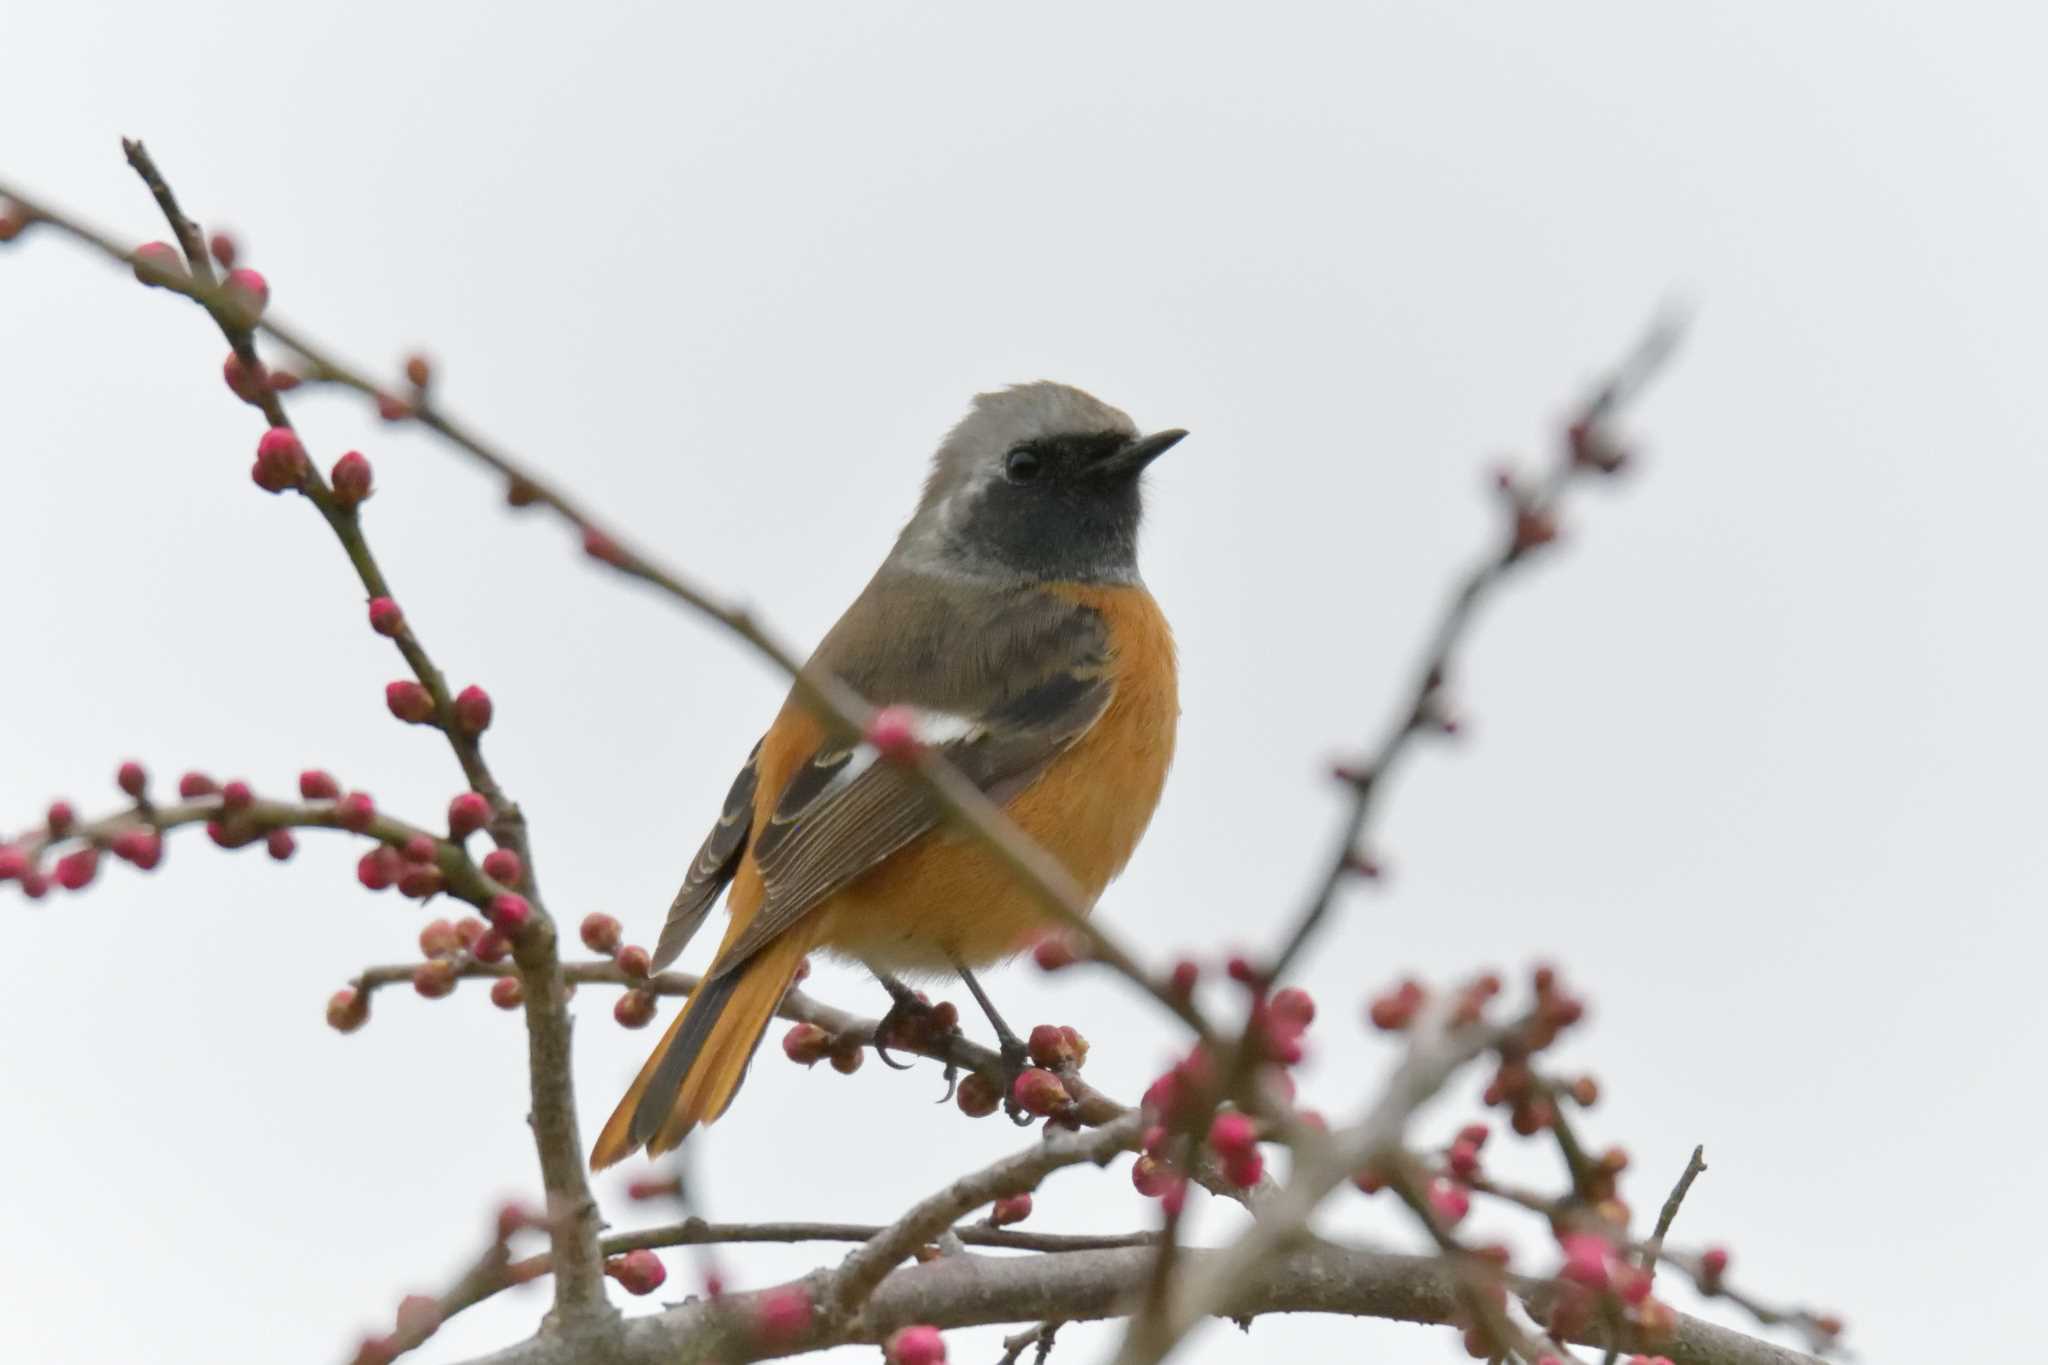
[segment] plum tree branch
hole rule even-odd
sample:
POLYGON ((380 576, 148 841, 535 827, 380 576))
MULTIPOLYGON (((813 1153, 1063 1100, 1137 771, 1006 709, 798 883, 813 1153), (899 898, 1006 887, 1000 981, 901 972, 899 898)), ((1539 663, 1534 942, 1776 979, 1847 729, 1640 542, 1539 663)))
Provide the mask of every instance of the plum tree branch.
MULTIPOLYGON (((998 1258, 958 1254, 894 1270, 877 1283, 861 1314, 831 1331, 819 1331, 799 1342, 757 1350, 755 1358, 798 1354, 837 1345, 881 1342, 899 1325, 924 1322, 945 1329, 1046 1320, 1094 1321, 1124 1316, 1150 1272, 1151 1249, 1135 1247, 998 1258)), ((1217 1317, 1248 1319, 1275 1313, 1323 1313, 1425 1324, 1455 1323, 1460 1311, 1457 1278, 1439 1258, 1373 1251, 1308 1240, 1279 1249, 1233 1277, 1233 1291, 1218 1304, 1217 1317)), ((601 1357, 575 1338, 540 1337, 474 1360, 470 1365, 579 1365, 600 1357, 610 1365, 668 1365, 686 1359, 775 1290, 727 1295, 715 1304, 695 1301, 626 1322, 601 1357)), ((1652 1344, 1626 1334, 1619 1339, 1624 1350, 1653 1350, 1680 1365, 1818 1365, 1818 1358, 1681 1313, 1669 1338, 1652 1344)), ((1554 1291, 1549 1281, 1516 1276, 1508 1279, 1509 1290, 1538 1312, 1554 1291)), ((1226 1253, 1203 1249, 1183 1251, 1188 1273, 1209 1279, 1226 1253)), ((1579 1345, 1607 1346, 1606 1327, 1596 1322, 1574 1338, 1579 1345)))

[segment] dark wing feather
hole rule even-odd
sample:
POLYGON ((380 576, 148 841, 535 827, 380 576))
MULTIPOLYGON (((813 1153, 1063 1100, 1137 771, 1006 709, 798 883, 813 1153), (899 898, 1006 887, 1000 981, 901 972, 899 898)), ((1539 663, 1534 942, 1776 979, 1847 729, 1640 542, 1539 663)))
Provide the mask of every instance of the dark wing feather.
MULTIPOLYGON (((869 686, 871 700, 910 704, 971 724, 966 732, 937 745, 940 753, 994 800, 1004 803, 1030 783, 1060 752, 1092 726, 1110 703, 1106 629, 1096 612, 1036 593, 1028 628, 997 634, 1008 641, 1002 655, 950 675, 943 687, 869 686)), ((766 889, 765 900, 743 933, 720 958, 712 974, 725 975, 839 889, 935 827, 941 812, 918 782, 864 748, 821 751, 791 780, 752 849, 766 889)), ((961 623, 963 642, 989 639, 985 620, 961 623)))
POLYGON ((705 839, 670 907, 652 960, 655 970, 668 966, 680 954, 708 914, 717 897, 735 873, 746 846, 758 778, 757 762, 761 744, 757 742, 728 792, 719 819, 705 839))

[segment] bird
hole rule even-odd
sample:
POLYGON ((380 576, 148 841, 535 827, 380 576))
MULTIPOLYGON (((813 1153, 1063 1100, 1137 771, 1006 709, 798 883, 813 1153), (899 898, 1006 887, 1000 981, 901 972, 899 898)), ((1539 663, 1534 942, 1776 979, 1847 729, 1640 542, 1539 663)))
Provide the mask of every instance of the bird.
MULTIPOLYGON (((830 672, 872 706, 906 709, 919 735, 1067 869, 1091 906, 1131 857, 1156 810, 1173 756, 1180 710, 1175 646, 1168 622, 1137 571, 1142 475, 1188 433, 1178 428, 1143 434, 1126 413, 1072 386, 1040 380, 980 394, 937 448, 918 505, 878 570, 818 645, 805 670, 830 672)), ((972 974, 1029 950, 1050 928, 1031 893, 966 832, 950 826, 921 782, 866 741, 839 741, 794 688, 745 761, 670 907, 651 962, 657 969, 675 961, 728 887, 729 922, 711 965, 599 1133, 590 1160, 600 1170, 641 1149, 659 1156, 726 1112, 768 1025, 809 954, 819 950, 867 967, 908 1004, 896 972, 929 978, 957 973, 990 1014, 1008 1055, 1023 1052, 972 974)))

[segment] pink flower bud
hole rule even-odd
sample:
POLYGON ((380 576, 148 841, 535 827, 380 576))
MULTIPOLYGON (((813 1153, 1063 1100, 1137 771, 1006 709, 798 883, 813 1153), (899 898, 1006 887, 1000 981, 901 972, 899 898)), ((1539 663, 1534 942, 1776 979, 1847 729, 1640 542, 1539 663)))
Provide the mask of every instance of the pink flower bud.
POLYGON ((1154 1156, 1141 1154, 1133 1166, 1132 1175, 1133 1186, 1140 1195, 1149 1198, 1158 1198, 1164 1195, 1178 1177, 1167 1164, 1154 1156))
POLYGON ((1730 1254, 1725 1247, 1715 1246, 1705 1250, 1700 1257, 1700 1283, 1703 1290, 1710 1293, 1718 1291, 1730 1261, 1730 1254))
POLYGON ((131 258, 136 279, 148 286, 159 286, 167 280, 183 280, 187 273, 185 262, 178 250, 166 242, 152 241, 139 246, 132 254, 131 258))
POLYGON ((1269 1003, 1269 1008, 1275 1020, 1283 1021, 1297 1032, 1306 1029, 1315 1017, 1316 1009, 1313 998, 1307 991, 1297 987, 1287 987, 1275 993, 1269 1003))
POLYGON ((0 882, 19 878, 29 871, 31 865, 27 853, 20 848, 10 844, 0 844, 0 882))
POLYGON ((524 994, 523 984, 518 977, 502 977, 494 982, 490 992, 490 998, 493 1004, 503 1010, 517 1009, 523 1004, 524 994))
POLYGON ((340 799, 337 809, 337 819, 341 827, 355 833, 363 833, 368 831, 376 817, 376 808, 373 800, 368 794, 361 792, 352 792, 340 799))
POLYGON ((163 841, 161 835, 154 829, 140 828, 123 831, 112 840, 111 847, 116 856, 145 871, 154 869, 162 859, 163 841))
POLYGON ((646 949, 636 946, 627 946, 619 950, 616 959, 617 964, 622 972, 630 979, 643 979, 648 976, 651 970, 651 960, 646 949))
POLYGON ((1609 1260, 1611 1247, 1603 1237, 1591 1233, 1571 1233, 1559 1239, 1565 1259, 1557 1277, 1599 1292, 1609 1285, 1609 1260))
POLYGON ((1084 954, 1072 935, 1055 931, 1040 938, 1033 947, 1033 960, 1040 969, 1047 972, 1058 971, 1084 959, 1084 954))
POLYGON ((1024 1221, 1033 1212, 1033 1201, 1031 1193, 1025 1192, 998 1199, 993 1203, 989 1217, 992 1225, 999 1228, 1024 1221))
POLYGON ((424 724, 433 718, 435 710, 433 699, 425 687, 416 681, 407 679, 390 682, 385 689, 387 707, 393 716, 408 723, 424 724))
POLYGON ((404 371, 407 379, 415 388, 424 389, 428 387, 432 378, 432 368, 430 359, 423 354, 415 353, 405 358, 404 371))
POLYGON ((258 485, 272 492, 281 492, 299 485, 310 467, 303 445, 295 432, 288 427, 273 427, 267 430, 259 442, 256 459, 252 474, 258 485))
POLYGON ((652 1292, 665 1282, 666 1274, 664 1265, 654 1251, 642 1248, 608 1260, 605 1267, 606 1273, 619 1282, 620 1286, 632 1295, 644 1295, 652 1292))
POLYGON ((947 1358, 945 1345, 938 1328, 929 1325, 917 1324, 900 1328, 889 1337, 885 1345, 885 1365, 943 1365, 947 1358))
POLYGON ((398 885, 401 895, 411 899, 426 900, 439 893, 444 888, 444 878, 439 868, 431 864, 406 863, 401 859, 401 870, 398 877, 398 885))
POLYGON ((788 1346, 798 1341, 809 1329, 813 1309, 808 1291, 800 1285, 790 1285, 767 1291, 754 1303, 753 1324, 756 1334, 763 1342, 777 1346, 788 1346))
POLYGON ((55 877, 57 884, 67 890, 74 891, 81 890, 93 880, 98 870, 99 852, 97 848, 87 847, 73 852, 58 860, 55 869, 55 877))
POLYGON ((887 762, 906 763, 913 761, 921 747, 914 713, 909 707, 892 705, 878 708, 869 719, 865 738, 887 762))
POLYGON ((1061 1081, 1051 1072, 1039 1067, 1032 1067, 1020 1072, 1013 1086, 1013 1098, 1026 1112, 1042 1116, 1050 1115, 1066 1107, 1071 1100, 1061 1081))
POLYGON ((321 770, 308 769, 299 775, 299 790, 302 797, 307 800, 335 799, 339 794, 339 787, 333 776, 321 770))
POLYGON ((516 888, 523 883, 523 866, 517 853, 511 849, 499 848, 486 855, 481 866, 486 876, 506 887, 516 888))
POLYGON ((506 936, 496 929, 489 929, 474 940, 470 947, 471 954, 481 963, 494 964, 504 960, 510 954, 510 944, 506 936))
POLYGON ((243 401, 256 405, 269 390, 268 378, 260 364, 252 372, 237 354, 231 351, 223 363, 223 378, 230 391, 243 401))
POLYGON ((131 760, 121 764, 117 774, 117 786, 126 794, 139 801, 143 798, 147 783, 147 772, 141 763, 131 760))
POLYGON ((264 276, 255 270, 244 267, 231 270, 222 285, 229 302, 252 322, 263 312, 269 300, 269 289, 264 276))
POLYGON ((655 997, 646 991, 636 989, 624 992, 616 1001, 614 1007, 615 1021, 625 1028, 638 1029, 646 1026, 654 1017, 656 1008, 655 997))
POLYGON ((448 824, 451 838, 459 841, 488 824, 491 817, 490 802, 480 793, 472 791, 459 794, 451 800, 448 811, 448 824))
POLYGON ((376 398, 376 405, 379 417, 386 422, 396 422, 405 420, 413 415, 413 409, 409 404, 393 395, 379 393, 376 398))
POLYGON ((607 956, 614 954, 619 947, 622 939, 622 927, 615 917, 602 913, 592 913, 585 918, 580 927, 580 939, 591 951, 607 956))
POLYGON ((472 735, 480 734, 491 724, 493 705, 488 693, 479 686, 471 685, 463 689, 454 699, 454 710, 456 721, 463 732, 472 735))
POLYGON ((828 1032, 815 1024, 800 1022, 791 1026, 782 1039, 782 1049, 789 1060, 809 1068, 827 1057, 831 1051, 833 1040, 828 1032))
POLYGON ((631 1201, 642 1202, 681 1197, 681 1183, 677 1178, 665 1178, 646 1178, 630 1181, 627 1187, 627 1196, 631 1201))
POLYGON ((59 800, 51 803, 46 811, 46 826, 51 838, 61 838, 71 830, 75 823, 75 810, 68 801, 59 800))
POLYGON ((433 837, 423 834, 410 835, 401 848, 401 855, 407 863, 415 865, 430 865, 437 862, 438 846, 433 837))
POLYGON ((343 1033, 352 1032, 361 1027, 368 1017, 368 998, 352 987, 345 987, 332 995, 327 1003, 326 1016, 329 1026, 343 1033))
POLYGON ((373 891, 381 891, 390 887, 403 871, 403 864, 396 852, 387 846, 381 845, 362 856, 357 865, 357 876, 360 883, 366 888, 373 891))
POLYGON ((254 803, 254 793, 246 781, 235 779, 223 784, 221 791, 221 802, 222 810, 229 814, 239 813, 248 809, 254 803))
POLYGON ((1456 1225, 1470 1212, 1470 1194, 1460 1186, 1441 1180, 1431 1182, 1428 1195, 1430 1205, 1440 1220, 1447 1225, 1456 1225))
MULTIPOLYGON (((582 541, 584 552, 591 558, 616 567, 626 563, 626 558, 621 548, 609 535, 594 527, 586 527, 583 532, 582 541)), ((524 489, 527 496, 527 503, 537 499, 537 490, 524 489)), ((514 499, 521 491, 516 485, 508 499, 514 499)), ((513 506, 527 505, 519 501, 513 500, 513 506)))
POLYGON ((195 771, 182 774, 178 784, 178 791, 181 798, 188 800, 211 794, 218 790, 216 783, 207 775, 195 771))
POLYGON ((979 1073, 971 1073, 962 1079, 955 1096, 956 1105, 962 1113, 972 1118, 987 1117, 1001 1107, 1001 1089, 997 1084, 979 1073))
POLYGON ((454 964, 446 959, 434 959, 415 969, 411 980, 416 991, 423 997, 431 999, 444 997, 452 992, 456 983, 456 969, 454 964))
POLYGON ((233 269, 238 255, 238 245, 235 239, 225 231, 216 231, 210 235, 208 244, 210 253, 222 269, 233 269))
POLYGON ((1211 1125, 1208 1137, 1209 1146, 1220 1156, 1227 1157, 1237 1153, 1256 1150, 1256 1128, 1249 1115, 1233 1110, 1217 1115, 1211 1125))
POLYGON ((422 956, 429 958, 451 955, 462 946, 461 939, 454 925, 446 919, 432 920, 420 930, 418 941, 422 956))
POLYGON ((500 893, 492 898, 485 910, 486 916, 494 927, 509 938, 516 938, 530 921, 532 914, 531 906, 525 897, 514 893, 500 893))
POLYGON ((270 857, 278 861, 286 861, 292 857, 296 849, 296 843, 292 830, 281 828, 270 831, 266 838, 266 848, 270 857))
POLYGON ((1169 992, 1177 999, 1185 1001, 1191 998, 1199 979, 1200 969, 1196 963, 1190 960, 1182 959, 1175 964, 1171 971, 1168 985, 1169 992))
POLYGON ((1232 1152, 1223 1158, 1224 1177, 1237 1187, 1248 1189, 1258 1185, 1264 1174, 1263 1155, 1255 1148, 1232 1152))
POLYGON ((374 632, 387 637, 395 637, 404 627, 404 614, 393 598, 380 596, 372 599, 368 605, 368 620, 374 632))
POLYGON ((359 451, 348 451, 338 458, 330 471, 330 484, 336 500, 343 508, 354 508, 367 499, 373 491, 373 476, 371 464, 359 451))

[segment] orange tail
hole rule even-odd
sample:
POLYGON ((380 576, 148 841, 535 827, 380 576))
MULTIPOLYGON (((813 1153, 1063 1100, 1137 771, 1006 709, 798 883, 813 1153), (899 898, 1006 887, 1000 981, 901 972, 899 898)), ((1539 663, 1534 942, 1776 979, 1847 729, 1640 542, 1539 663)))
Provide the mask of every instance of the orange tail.
POLYGON ((599 1135, 590 1157, 593 1170, 613 1165, 644 1145, 652 1156, 674 1149, 698 1123, 714 1122, 732 1102, 752 1056, 813 942, 801 923, 768 943, 739 969, 703 983, 667 1031, 599 1135))

